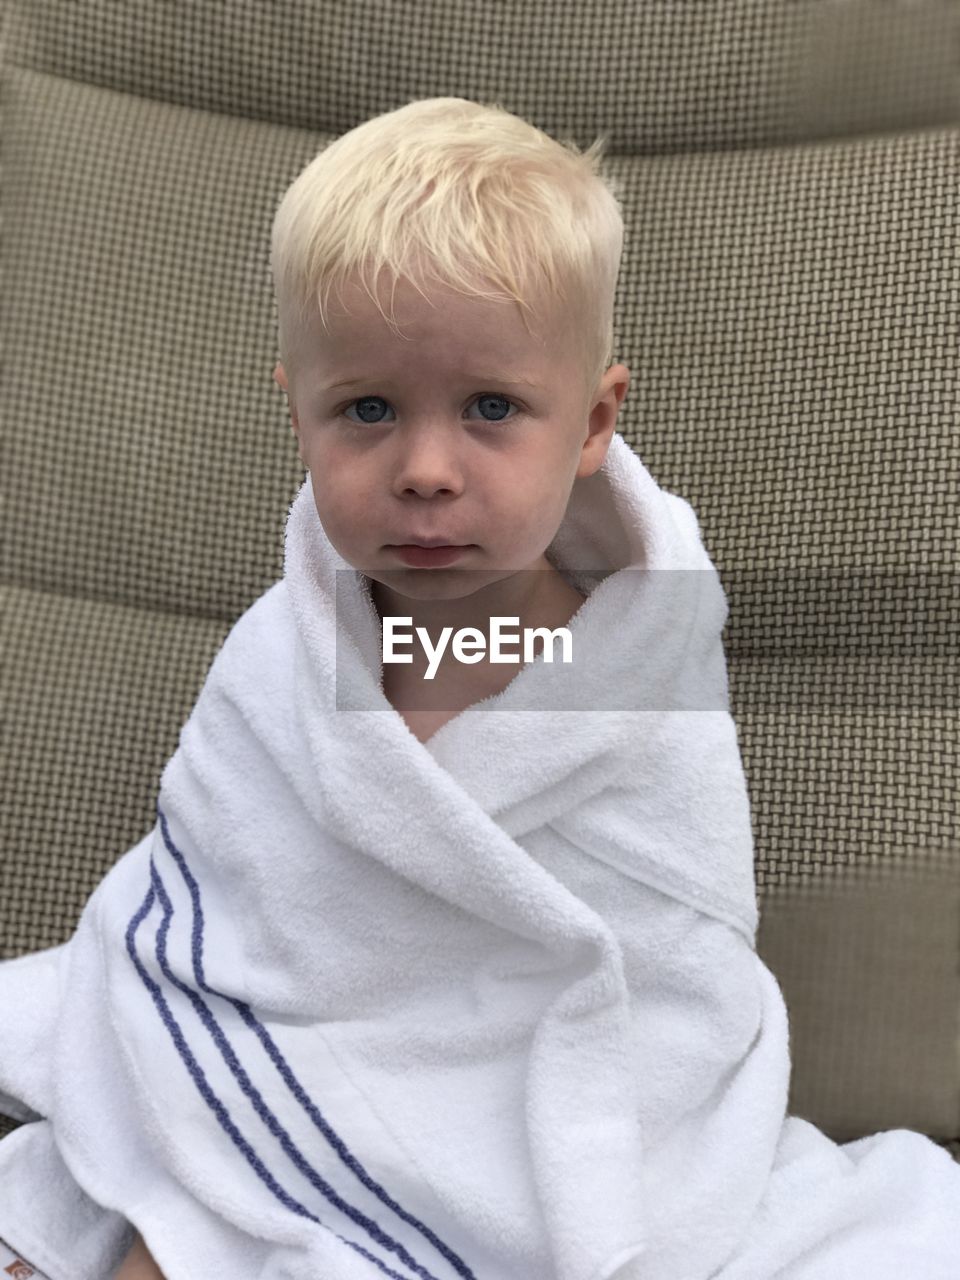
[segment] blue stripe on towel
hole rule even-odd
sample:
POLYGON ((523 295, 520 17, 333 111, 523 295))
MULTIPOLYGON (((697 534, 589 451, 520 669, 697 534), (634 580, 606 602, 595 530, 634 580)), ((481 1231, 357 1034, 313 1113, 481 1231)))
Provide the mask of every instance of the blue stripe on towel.
MULTIPOLYGON (((401 1244, 383 1232, 376 1222, 343 1201, 306 1160, 253 1085, 208 1006, 169 969, 166 957, 166 939, 174 909, 151 856, 151 889, 127 929, 127 949, 197 1087, 223 1128, 267 1187, 287 1207, 323 1226, 318 1219, 279 1186, 232 1122, 226 1108, 216 1096, 187 1045, 182 1032, 158 986, 147 973, 135 952, 136 931, 158 897, 165 914, 157 935, 157 960, 164 974, 190 1000, 240 1087, 296 1166, 320 1192, 370 1234, 383 1247, 395 1253, 424 1280, 436 1280, 432 1273, 415 1261, 401 1244)), ((175 860, 190 892, 193 905, 192 953, 194 973, 199 988, 229 1001, 256 1035, 292 1093, 343 1161, 378 1198, 428 1239, 465 1280, 476 1280, 470 1268, 424 1224, 400 1207, 356 1160, 307 1095, 264 1026, 254 1016, 249 1006, 208 986, 203 975, 204 919, 198 884, 189 871, 183 853, 173 844, 165 816, 158 806, 158 817, 164 844, 175 860)), ((405 1280, 356 1243, 343 1240, 388 1275, 405 1280)))
MULTIPOLYGON (((189 1050, 179 1025, 169 1008, 158 985, 149 976, 136 953, 135 942, 136 930, 153 905, 157 893, 156 886, 152 884, 142 905, 131 921, 126 934, 128 951, 141 978, 148 989, 179 1053, 192 1077, 201 1095, 213 1111, 222 1127, 264 1183, 283 1204, 297 1213, 321 1225, 320 1220, 279 1186, 230 1119, 229 1113, 208 1083, 201 1067, 189 1050)), ((394 1280, 407 1280, 409 1278, 384 1266, 378 1259, 354 1242, 343 1240, 346 1244, 373 1262, 394 1280)), ((172 975, 163 960, 160 965, 174 984, 186 990, 172 975)), ((165 914, 162 930, 169 924, 169 915, 165 914)), ((156 875, 151 856, 151 876, 156 875)))
MULTIPOLYGON (((422 1234, 465 1280, 475 1280, 474 1274, 466 1263, 425 1224, 400 1206, 366 1170, 323 1116, 299 1081, 268 1031, 252 1012, 249 1005, 217 991, 206 983, 203 967, 204 918, 199 887, 187 864, 185 855, 174 845, 164 813, 157 808, 164 844, 176 861, 190 893, 193 906, 192 950, 194 974, 198 987, 231 1003, 249 1028, 254 1031, 290 1091, 341 1159, 371 1192, 402 1219, 422 1234)), ((258 1093, 253 1104, 273 1133, 280 1127, 258 1093)), ((312 1168, 297 1151, 298 1158, 290 1156, 316 1187, 312 1168)), ((432 1280, 429 1273, 419 1268, 400 1245, 395 1244, 404 1261, 428 1280, 432 1280)), ((321 1177, 318 1189, 326 1191, 327 1185, 321 1177)), ((238 1074, 234 1071, 242 1088, 251 1096, 238 1074)), ((338 1200, 338 1207, 346 1207, 338 1200)))

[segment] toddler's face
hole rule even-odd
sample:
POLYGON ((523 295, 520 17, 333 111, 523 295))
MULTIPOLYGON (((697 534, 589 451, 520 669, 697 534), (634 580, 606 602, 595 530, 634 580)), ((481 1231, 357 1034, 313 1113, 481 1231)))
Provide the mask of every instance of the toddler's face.
MULTIPOLYGON (((343 292, 348 315, 331 294, 330 336, 323 334, 318 315, 303 347, 294 387, 279 364, 274 376, 290 397, 291 418, 300 458, 310 472, 318 515, 331 543, 348 563, 400 596, 419 600, 458 599, 521 570, 550 568, 543 554, 561 523, 575 478, 593 474, 603 463, 630 376, 624 365, 611 366, 589 401, 574 324, 560 316, 545 333, 538 316, 529 321, 537 336, 528 334, 515 303, 490 302, 434 287, 428 291, 435 310, 407 280, 398 283, 394 296, 395 317, 403 336, 395 335, 361 285, 352 280, 343 292), (431 539, 466 547, 449 567, 409 567, 394 548, 431 539)), ((389 293, 380 296, 388 310, 389 293)))

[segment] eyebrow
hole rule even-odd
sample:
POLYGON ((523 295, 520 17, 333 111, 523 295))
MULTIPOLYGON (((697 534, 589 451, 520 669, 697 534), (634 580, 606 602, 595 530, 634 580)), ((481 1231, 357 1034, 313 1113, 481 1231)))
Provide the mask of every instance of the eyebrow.
MULTIPOLYGON (((465 373, 461 376, 466 380, 479 384, 487 384, 498 383, 505 386, 526 387, 538 390, 543 389, 540 385, 529 381, 508 379, 495 375, 486 376, 465 373)), ((323 388, 324 391, 330 391, 340 387, 359 385, 376 381, 387 387, 393 381, 389 378, 378 378, 372 375, 370 377, 351 379, 330 384, 323 388)))

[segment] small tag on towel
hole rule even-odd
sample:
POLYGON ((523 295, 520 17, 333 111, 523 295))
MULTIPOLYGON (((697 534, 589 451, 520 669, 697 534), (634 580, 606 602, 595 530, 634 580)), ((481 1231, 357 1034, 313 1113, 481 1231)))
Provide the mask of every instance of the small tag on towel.
POLYGON ((0 1277, 12 1276, 14 1280, 49 1280, 46 1276, 10 1249, 6 1242, 0 1239, 0 1277))

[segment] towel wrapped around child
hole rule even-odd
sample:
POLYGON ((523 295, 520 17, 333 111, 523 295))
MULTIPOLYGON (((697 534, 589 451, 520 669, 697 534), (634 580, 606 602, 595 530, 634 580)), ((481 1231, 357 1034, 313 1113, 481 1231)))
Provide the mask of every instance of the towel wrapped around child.
POLYGON ((238 620, 219 652, 160 782, 156 827, 118 861, 91 896, 68 943, 0 965, 0 1109, 32 1121, 0 1142, 0 1235, 55 1280, 106 1280, 138 1228, 168 1280, 373 1280, 373 1276, 455 1280, 955 1280, 960 1273, 960 1167, 924 1135, 897 1129, 840 1146, 786 1110, 790 1069, 787 1014, 778 983, 755 952, 757 915, 749 802, 728 696, 722 638, 728 604, 689 503, 661 489, 622 437, 615 434, 601 470, 577 482, 548 558, 587 598, 569 623, 574 661, 532 659, 501 692, 459 713, 422 744, 382 693, 381 626, 365 576, 341 560, 322 531, 308 475, 288 514, 283 577, 238 620))

